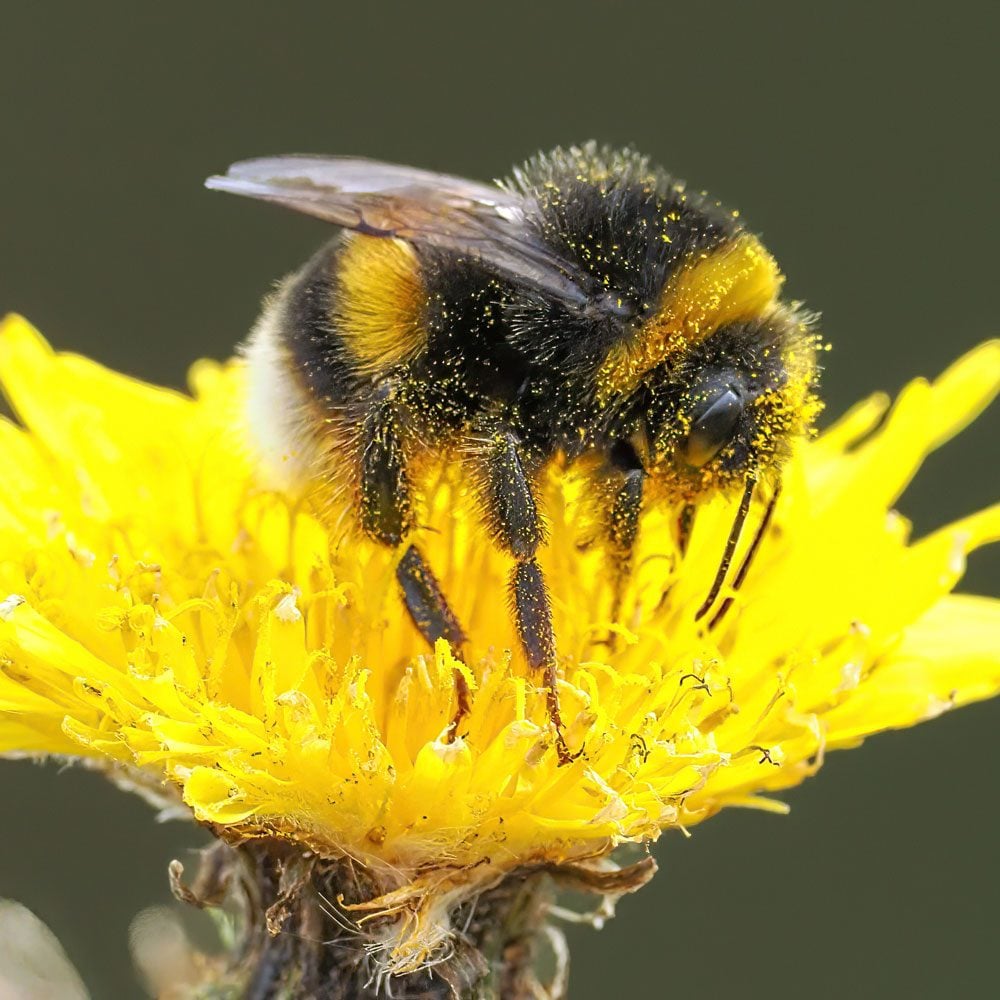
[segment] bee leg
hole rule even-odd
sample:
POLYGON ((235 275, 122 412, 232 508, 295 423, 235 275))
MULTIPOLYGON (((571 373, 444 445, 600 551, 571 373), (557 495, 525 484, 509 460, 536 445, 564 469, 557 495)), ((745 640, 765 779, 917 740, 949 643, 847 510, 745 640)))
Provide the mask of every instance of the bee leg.
POLYGON ((361 454, 359 509, 361 528, 372 538, 389 547, 397 547, 412 527, 412 512, 409 482, 406 470, 397 384, 385 381, 377 390, 372 404, 362 423, 360 444, 361 454))
POLYGON ((614 568, 614 586, 610 619, 617 622, 620 618, 625 589, 632 569, 634 547, 638 534, 646 474, 640 467, 626 470, 621 484, 614 496, 608 516, 607 528, 614 568))
POLYGON ((533 670, 543 670, 547 692, 547 710, 556 732, 556 748, 560 764, 570 763, 580 754, 570 754, 564 738, 557 683, 556 648, 549 595, 536 553, 543 540, 543 532, 537 506, 515 435, 507 430, 494 433, 484 456, 485 476, 482 491, 489 525, 499 546, 511 554, 516 561, 510 584, 517 632, 529 666, 533 670))
MULTIPOLYGON (((397 386, 387 381, 379 390, 362 426, 359 509, 361 526, 370 537, 389 547, 398 547, 412 527, 412 511, 402 435, 397 386)), ((418 548, 410 544, 399 561, 396 573, 407 609, 418 631, 432 647, 440 637, 446 639, 460 657, 466 638, 433 573, 418 548)), ((459 723, 469 710, 469 688, 464 676, 456 671, 456 712, 450 732, 455 735, 459 723)))
MULTIPOLYGON (((419 549, 411 544, 407 548, 397 567, 396 573, 407 609, 416 628, 433 648, 438 638, 444 638, 460 658, 464 659, 465 635, 457 618, 450 608, 438 582, 419 549)), ((457 735, 459 725, 470 709, 470 690, 464 674, 455 670, 456 710, 450 728, 451 737, 457 735)))
POLYGON ((696 508, 693 504, 687 503, 681 509, 677 521, 677 549, 682 559, 686 554, 694 524, 696 508))

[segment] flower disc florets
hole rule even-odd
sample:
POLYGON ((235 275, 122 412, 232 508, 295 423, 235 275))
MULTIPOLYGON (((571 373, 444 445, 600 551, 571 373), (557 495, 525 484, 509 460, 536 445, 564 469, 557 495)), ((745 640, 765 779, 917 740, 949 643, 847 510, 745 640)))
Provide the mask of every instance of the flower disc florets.
POLYGON ((240 419, 244 381, 242 366, 199 363, 192 372, 193 398, 134 382, 78 357, 55 355, 23 320, 13 318, 0 332, 0 378, 24 427, 0 423, 5 466, 0 510, 0 750, 89 757, 123 769, 153 790, 179 796, 196 818, 231 842, 278 837, 329 859, 352 858, 372 874, 387 912, 409 914, 389 935, 396 967, 425 959, 446 939, 453 907, 516 868, 567 864, 604 855, 621 842, 653 839, 666 827, 689 827, 729 804, 782 808, 765 794, 795 784, 815 770, 825 751, 995 693, 1000 685, 999 602, 948 593, 962 574, 965 553, 1000 533, 1000 509, 985 511, 912 543, 907 522, 890 508, 927 452, 959 430, 994 394, 1000 381, 1000 346, 985 345, 932 384, 911 383, 886 418, 887 400, 869 399, 791 458, 771 528, 729 614, 714 626, 694 617, 713 577, 733 513, 727 500, 701 507, 685 553, 676 545, 676 510, 662 506, 647 511, 620 621, 609 621, 613 595, 601 545, 579 546, 586 533, 580 484, 554 475, 546 489, 551 539, 541 558, 551 586, 562 671, 560 690, 567 741, 583 751, 575 763, 559 766, 540 677, 529 675, 517 654, 506 605, 507 562, 465 510, 464 484, 445 474, 425 493, 424 547, 470 636, 464 662, 444 643, 427 650, 403 610, 395 585, 394 556, 367 542, 347 542, 304 502, 261 488, 240 419), (472 689, 471 710, 452 739, 456 671, 472 689))

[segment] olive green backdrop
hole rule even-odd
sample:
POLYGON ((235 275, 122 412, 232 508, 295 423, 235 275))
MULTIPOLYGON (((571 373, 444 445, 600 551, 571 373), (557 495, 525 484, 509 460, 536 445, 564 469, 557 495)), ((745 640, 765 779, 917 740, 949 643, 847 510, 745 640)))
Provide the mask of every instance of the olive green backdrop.
MULTIPOLYGON (((590 138, 635 143, 678 174, 741 210, 785 265, 790 293, 823 310, 831 352, 824 385, 832 414, 878 386, 895 390, 913 374, 935 374, 960 352, 997 330, 997 158, 996 5, 828 3, 816 12, 804 4, 589 3, 374 5, 364 14, 332 2, 310 5, 245 0, 238 4, 114 4, 5 4, 0 75, 0 309, 25 312, 59 347, 77 349, 146 379, 180 386, 191 359, 227 355, 252 322, 260 295, 328 235, 320 223, 202 190, 201 180, 239 157, 289 151, 356 153, 489 179, 538 148, 590 138)), ((668 834, 655 849, 663 871, 602 933, 574 927, 573 998, 731 996, 768 998, 993 996, 999 925, 1000 702, 956 712, 918 730, 875 738, 859 751, 833 756, 817 779, 788 795, 790 818, 734 810, 695 830, 691 840, 668 834)), ((98 999, 139 997, 126 950, 126 927, 137 909, 167 899, 166 864, 201 839, 184 824, 155 825, 149 809, 89 773, 0 761, 0 894, 26 902, 53 927, 98 999)), ((921 531, 994 500, 999 490, 996 410, 930 462, 901 505, 921 531)), ((966 587, 997 593, 1000 560, 989 552, 973 558, 966 587)))

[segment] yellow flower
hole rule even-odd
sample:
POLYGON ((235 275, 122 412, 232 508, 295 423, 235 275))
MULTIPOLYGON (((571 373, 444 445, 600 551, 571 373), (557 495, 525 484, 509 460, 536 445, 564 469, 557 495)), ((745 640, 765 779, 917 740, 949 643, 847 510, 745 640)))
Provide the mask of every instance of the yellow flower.
POLYGON ((88 757, 119 767, 148 789, 180 796, 196 818, 231 843, 269 836, 364 865, 376 890, 368 908, 393 916, 379 924, 387 969, 405 971, 431 959, 447 941, 453 908, 517 868, 592 860, 622 842, 651 840, 667 827, 690 827, 728 805, 784 808, 765 794, 794 785, 817 769, 826 750, 854 745, 872 732, 910 725, 1000 690, 1000 601, 951 594, 968 551, 1000 536, 1000 506, 910 542, 908 522, 890 508, 926 455, 969 422, 1000 387, 1000 343, 983 345, 931 384, 912 382, 888 414, 888 399, 870 398, 792 457, 770 531, 728 615, 711 628, 694 617, 713 577, 733 512, 721 499, 699 510, 686 553, 676 549, 673 509, 648 511, 621 622, 607 622, 612 596, 600 546, 580 547, 585 510, 579 483, 553 476, 547 488, 552 540, 541 557, 551 585, 562 663, 561 699, 568 743, 585 750, 574 764, 559 766, 540 677, 528 675, 515 649, 505 598, 508 565, 470 518, 452 515, 464 503, 463 485, 444 474, 424 498, 425 549, 471 638, 465 665, 443 644, 425 649, 397 597, 392 554, 356 538, 341 545, 303 501, 263 488, 242 431, 243 368, 200 361, 192 371, 193 398, 133 381, 77 356, 56 355, 24 320, 14 317, 0 328, 0 379, 24 427, 0 423, 4 473, 0 486, 0 663, 0 752, 88 757), (456 669, 464 672, 474 697, 458 739, 448 742, 456 669))

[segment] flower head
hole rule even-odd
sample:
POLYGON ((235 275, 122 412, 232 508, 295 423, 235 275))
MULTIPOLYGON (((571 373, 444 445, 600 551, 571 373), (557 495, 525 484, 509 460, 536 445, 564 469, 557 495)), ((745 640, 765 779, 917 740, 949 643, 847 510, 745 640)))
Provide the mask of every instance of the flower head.
POLYGON ((372 875, 372 911, 406 916, 383 923, 388 963, 400 970, 427 960, 447 937, 452 907, 517 868, 568 864, 605 855, 620 842, 652 840, 666 827, 689 827, 729 805, 783 808, 766 794, 794 785, 817 769, 826 750, 855 745, 870 733, 915 723, 1000 690, 1000 601, 951 594, 970 550, 1000 536, 1000 506, 911 542, 907 521, 891 509, 925 455, 970 421, 1000 386, 1000 344, 983 345, 935 381, 908 385, 892 409, 883 397, 869 399, 793 455, 784 473, 784 490, 755 561, 725 618, 695 620, 733 516, 729 500, 701 506, 685 552, 676 545, 675 509, 648 510, 620 620, 609 621, 614 598, 600 545, 584 545, 587 506, 580 482, 553 474, 546 489, 552 539, 541 557, 550 581, 562 662, 561 699, 567 739, 584 753, 560 767, 540 676, 529 676, 517 654, 505 601, 508 564, 464 510, 465 485, 444 471, 424 496, 425 548, 471 639, 463 662, 442 642, 429 651, 409 622, 395 588, 394 557, 372 543, 343 537, 299 499, 263 488, 243 434, 241 364, 197 363, 189 397, 124 378, 80 357, 54 354, 26 321, 14 317, 0 329, 0 379, 23 426, 0 422, 5 467, 0 496, 0 752, 84 756, 124 771, 149 790, 180 797, 197 819, 231 842, 277 837, 328 858, 353 858, 372 875), (452 740, 456 670, 472 689, 471 710, 452 740))

